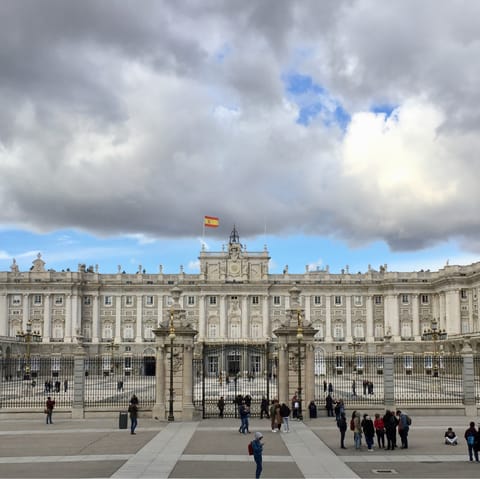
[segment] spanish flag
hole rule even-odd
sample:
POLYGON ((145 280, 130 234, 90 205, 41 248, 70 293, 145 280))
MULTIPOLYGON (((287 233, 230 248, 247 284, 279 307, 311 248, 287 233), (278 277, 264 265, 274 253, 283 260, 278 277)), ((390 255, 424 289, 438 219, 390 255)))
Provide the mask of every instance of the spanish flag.
POLYGON ((207 227, 211 227, 215 228, 219 226, 219 219, 218 217, 208 216, 204 216, 204 226, 207 227))

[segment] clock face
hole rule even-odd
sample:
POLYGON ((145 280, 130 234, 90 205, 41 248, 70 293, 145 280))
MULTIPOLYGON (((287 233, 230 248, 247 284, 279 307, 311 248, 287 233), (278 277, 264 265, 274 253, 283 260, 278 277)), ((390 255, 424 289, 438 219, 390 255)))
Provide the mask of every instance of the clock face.
POLYGON ((234 263, 230 265, 230 270, 231 274, 237 275, 240 271, 240 267, 239 264, 235 263, 234 263))

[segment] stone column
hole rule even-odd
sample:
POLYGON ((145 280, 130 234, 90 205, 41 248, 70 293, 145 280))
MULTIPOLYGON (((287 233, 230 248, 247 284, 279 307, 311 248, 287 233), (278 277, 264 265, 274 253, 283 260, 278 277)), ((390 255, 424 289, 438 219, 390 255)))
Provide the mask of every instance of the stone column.
POLYGON ((135 343, 139 343, 143 342, 142 326, 143 320, 143 296, 141 295, 137 295, 136 298, 136 319, 135 326, 136 324, 135 339, 135 343))
POLYGON ((114 296, 115 300, 115 329, 114 342, 116 343, 120 343, 122 339, 121 322, 121 299, 122 299, 121 295, 116 295, 114 296))
POLYGON ((163 295, 159 295, 161 294, 157 295, 157 326, 158 326, 162 323, 163 319, 163 303, 164 299, 163 295))
POLYGON ((220 314, 219 337, 222 338, 226 338, 226 321, 227 323, 226 314, 226 295, 221 295, 220 298, 220 314))
POLYGON ((331 295, 326 295, 326 325, 325 338, 325 342, 332 342, 332 337, 331 316, 331 295))
POLYGON ((351 299, 351 295, 347 295, 345 296, 346 308, 346 341, 351 343, 352 339, 352 316, 351 299))
POLYGON ((27 323, 29 320, 30 313, 29 294, 25 293, 23 296, 23 311, 22 326, 22 330, 25 332, 27 329, 27 323))
POLYGON ((373 298, 371 294, 366 297, 366 342, 374 342, 375 338, 374 324, 373 317, 373 298))
POLYGON ((415 340, 420 340, 421 338, 422 331, 420 331, 419 314, 419 307, 418 294, 413 293, 415 294, 410 295, 412 296, 412 310, 413 328, 412 335, 414 336, 415 340))
POLYGON ((205 304, 205 295, 200 295, 199 298, 199 335, 198 340, 202 342, 205 338, 206 317, 205 304))
POLYGON ((165 350, 165 345, 159 343, 157 338, 156 370, 156 396, 155 403, 152 409, 152 414, 153 418, 157 418, 161 420, 165 420, 166 408, 165 399, 166 395, 165 394, 166 376, 165 359, 166 355, 165 350))
POLYGON ((92 307, 93 320, 92 343, 99 343, 99 336, 100 338, 99 329, 100 324, 99 317, 99 296, 97 291, 93 296, 93 309, 92 307))
POLYGON ((473 417, 477 415, 475 387, 475 377, 473 351, 470 344, 467 339, 463 345, 461 353, 463 359, 462 384, 464 397, 465 415, 468 417, 473 417))
POLYGON ((475 330, 474 328, 473 309, 473 291, 471 290, 467 290, 468 299, 469 317, 469 327, 468 331, 469 333, 475 330))
POLYGON ((183 411, 182 420, 192 420, 194 415, 193 392, 193 372, 192 368, 193 362, 193 340, 191 344, 184 344, 183 363, 184 371, 183 378, 184 376, 183 393, 183 411))
POLYGON ((263 297, 262 312, 262 321, 263 337, 265 338, 270 337, 271 333, 270 332, 269 311, 269 301, 268 295, 264 295, 263 297))
POLYGON ((3 291, 0 295, 0 336, 5 336, 3 337, 9 336, 9 320, 7 302, 7 295, 3 291))
POLYGON ((304 307, 305 321, 307 322, 311 322, 311 296, 310 294, 306 294, 302 297, 304 297, 304 301, 305 309, 304 307))
POLYGON ((74 359, 74 377, 73 392, 72 415, 72 419, 84 419, 84 412, 85 380, 85 363, 86 355, 83 347, 80 345, 75 352, 74 359))
POLYGON ((248 310, 248 296, 246 295, 242 297, 241 319, 241 339, 245 339, 249 337, 248 330, 249 323, 248 310))
POLYGON ((386 334, 385 339, 383 355, 384 357, 383 371, 384 391, 384 402, 385 408, 391 410, 395 409, 395 396, 394 373, 394 357, 392 348, 391 343, 391 336, 387 335, 386 334))
POLYGON ((67 294, 66 296, 65 303, 65 321, 64 342, 68 343, 72 342, 72 311, 71 298, 71 294, 67 294))
POLYGON ((78 302, 79 297, 78 294, 74 293, 71 297, 71 302, 72 320, 71 318, 72 326, 72 342, 76 342, 77 333, 80 326, 80 322, 79 307, 79 300, 78 302))
POLYGON ((279 396, 277 399, 281 402, 279 403, 285 402, 288 404, 290 399, 288 394, 289 388, 288 371, 289 373, 288 354, 288 348, 287 343, 283 342, 279 345, 278 356, 278 386, 279 396))
POLYGON ((44 325, 42 335, 42 342, 49 343, 52 335, 51 328, 51 303, 50 305, 51 294, 47 292, 44 296, 44 325))
POLYGON ((302 408, 304 418, 308 417, 308 405, 315 397, 315 374, 314 367, 315 353, 315 349, 314 344, 308 343, 305 346, 306 357, 305 360, 305 370, 304 393, 302 396, 303 403, 302 408))

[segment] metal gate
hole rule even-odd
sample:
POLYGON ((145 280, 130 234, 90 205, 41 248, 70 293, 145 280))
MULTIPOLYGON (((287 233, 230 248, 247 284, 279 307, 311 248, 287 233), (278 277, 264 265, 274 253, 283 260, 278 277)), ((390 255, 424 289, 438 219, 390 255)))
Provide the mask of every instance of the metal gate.
POLYGON ((269 345, 204 345, 202 358, 194 360, 194 403, 196 408, 202 411, 203 418, 219 417, 218 401, 222 396, 225 402, 223 417, 238 417, 238 404, 244 397, 251 396, 251 417, 260 417, 261 403, 264 397, 270 405, 271 399, 278 397, 277 359, 270 354, 269 345))

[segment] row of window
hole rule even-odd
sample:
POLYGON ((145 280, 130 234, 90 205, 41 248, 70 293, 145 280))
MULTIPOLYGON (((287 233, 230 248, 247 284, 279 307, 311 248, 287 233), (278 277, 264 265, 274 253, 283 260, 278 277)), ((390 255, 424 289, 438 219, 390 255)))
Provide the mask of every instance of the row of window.
MULTIPOLYGON (((11 300, 11 305, 17 306, 22 304, 22 295, 12 295, 11 300)), ((155 297, 151 295, 143 297, 145 306, 153 306, 155 303, 155 297)), ((364 297, 360 295, 354 295, 353 300, 354 306, 363 306, 364 297)), ((33 295, 33 305, 41 305, 43 302, 43 297, 40 293, 33 295)), ((64 295, 55 295, 53 301, 56 306, 64 304, 64 295)), ((343 296, 339 295, 334 295, 334 306, 342 306, 344 301, 343 296)), ((107 295, 103 297, 103 305, 108 306, 113 305, 113 296, 107 295)), ((126 306, 134 306, 134 296, 124 296, 124 302, 126 306)), ((410 294, 400 294, 401 304, 410 304, 410 294)), ((430 304, 430 298, 428 294, 420 294, 420 300, 421 304, 430 304)), ((195 296, 186 296, 186 302, 189 307, 196 305, 195 296)), ((273 305, 278 306, 282 305, 282 296, 272 296, 273 305)), ((316 294, 313 298, 313 304, 317 306, 322 305, 322 296, 316 294)), ((217 296, 213 295, 207 297, 210 305, 217 305, 217 296)), ((381 295, 374 295, 374 304, 381 305, 383 300, 381 295)), ((92 304, 92 296, 84 296, 83 302, 86 306, 92 304)), ((257 306, 260 302, 260 296, 251 296, 251 303, 257 306)), ((462 299, 468 299, 467 290, 462 289, 460 294, 462 299)), ((230 296, 231 301, 238 300, 238 296, 230 296)), ((171 298, 167 298, 167 305, 170 305, 172 301, 171 298)))

